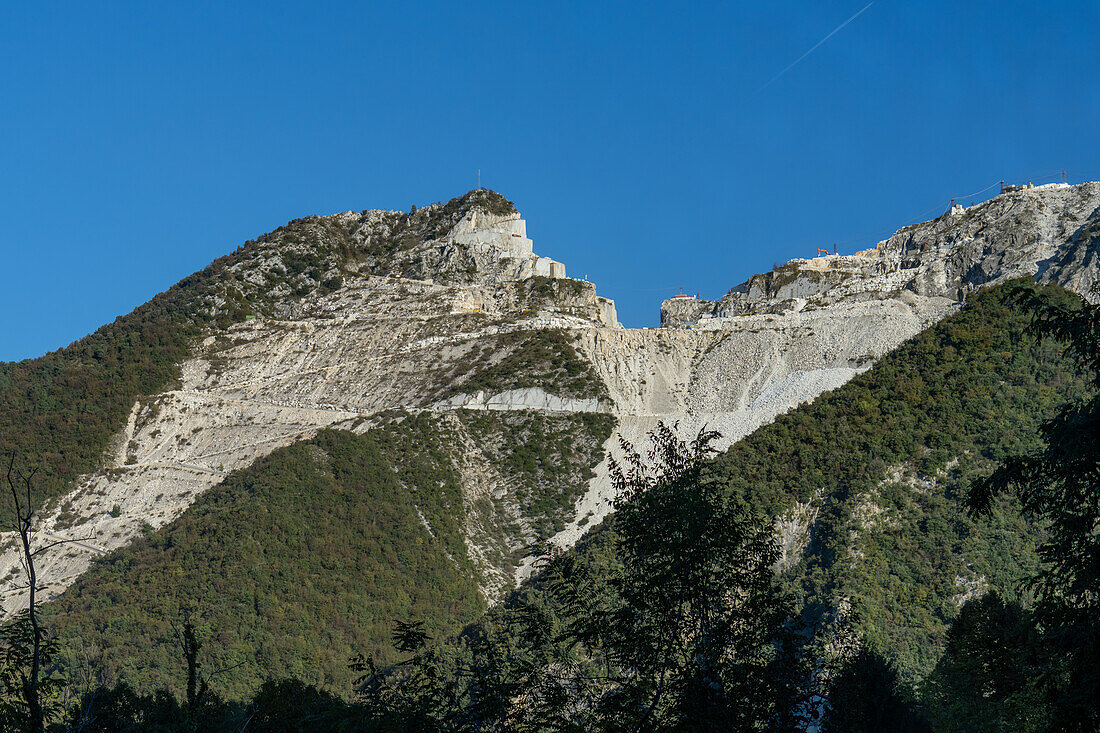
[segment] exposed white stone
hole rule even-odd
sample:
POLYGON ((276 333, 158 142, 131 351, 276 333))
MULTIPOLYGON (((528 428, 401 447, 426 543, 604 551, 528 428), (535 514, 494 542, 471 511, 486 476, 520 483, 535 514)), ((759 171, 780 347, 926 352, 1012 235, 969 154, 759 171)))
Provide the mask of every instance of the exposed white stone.
POLYGON ((506 256, 523 257, 533 255, 533 244, 526 234, 526 223, 518 214, 498 215, 489 214, 475 210, 462 219, 452 230, 451 237, 454 242, 466 245, 476 245, 494 247, 501 250, 506 256))
POLYGON ((501 275, 503 279, 522 280, 537 276, 553 278, 566 278, 565 265, 550 258, 533 254, 533 241, 526 236, 526 223, 518 214, 498 215, 489 214, 475 210, 466 215, 447 235, 446 240, 479 252, 487 253, 500 259, 501 275))
POLYGON ((580 399, 562 397, 548 393, 539 387, 508 390, 490 395, 483 391, 479 391, 473 394, 461 394, 433 404, 433 409, 453 409, 458 408, 488 410, 536 410, 552 412, 610 412, 610 406, 596 398, 580 399))

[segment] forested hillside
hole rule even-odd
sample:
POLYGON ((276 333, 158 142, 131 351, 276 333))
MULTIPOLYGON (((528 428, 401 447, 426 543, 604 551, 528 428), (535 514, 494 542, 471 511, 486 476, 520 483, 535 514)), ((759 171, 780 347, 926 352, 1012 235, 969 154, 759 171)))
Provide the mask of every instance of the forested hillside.
POLYGON ((420 618, 433 636, 446 637, 477 618, 487 605, 479 590, 480 569, 471 560, 467 541, 468 523, 476 518, 479 527, 469 533, 497 552, 495 568, 511 568, 517 559, 509 556, 509 543, 527 531, 542 539, 560 523, 587 479, 614 424, 608 415, 547 416, 536 413, 458 413, 449 417, 395 412, 363 434, 333 429, 270 454, 203 495, 175 522, 98 561, 50 610, 51 624, 62 636, 62 668, 92 665, 140 690, 181 689, 183 673, 172 630, 190 616, 204 641, 207 670, 228 669, 213 681, 215 691, 236 699, 249 695, 274 672, 346 694, 354 677, 346 665, 354 654, 364 653, 384 663, 396 659, 389 639, 394 618, 420 618), (472 450, 488 450, 513 495, 466 496, 460 457, 472 450))
POLYGON ((417 623, 398 622, 394 642, 407 656, 391 672, 366 675, 360 703, 350 708, 300 699, 299 716, 306 710, 395 729, 622 730, 797 730, 809 725, 828 731, 875 730, 1094 730, 1096 721, 1095 513, 1097 308, 1056 287, 1039 288, 1026 281, 977 293, 962 312, 907 343, 855 381, 791 413, 709 461, 713 433, 685 443, 670 429, 658 428, 652 449, 611 471, 621 492, 615 515, 571 551, 546 560, 543 572, 455 639, 436 644, 417 623), (1056 314, 1055 339, 1029 326, 1036 312, 1056 314), (1029 591, 1038 578, 1038 606, 1029 591))
MULTIPOLYGON (((692 328, 622 329, 590 283, 540 275, 552 262, 533 253, 523 220, 504 197, 481 190, 410 213, 372 211, 302 219, 263 236, 65 350, 0 368, 0 454, 37 473, 26 494, 40 555, 47 689, 65 689, 70 698, 48 698, 53 718, 89 689, 114 705, 172 719, 185 700, 187 721, 245 720, 286 697, 285 719, 302 721, 320 711, 352 729, 367 723, 447 730, 492 725, 507 730, 677 728, 683 724, 788 730, 834 709, 866 717, 878 706, 900 731, 989 718, 982 696, 957 697, 954 685, 990 684, 968 658, 1058 623, 1057 613, 1034 611, 1027 581, 1048 570, 1052 512, 992 491, 978 513, 968 498, 1001 461, 1050 446, 1049 422, 1065 404, 1091 394, 1093 375, 1078 353, 1028 327, 1041 304, 1087 312, 1080 295, 1026 278, 951 298, 919 289, 950 248, 910 242, 900 249, 928 254, 925 270, 872 249, 855 256, 840 293, 772 302, 774 312, 714 313, 692 328), (656 423, 655 454, 643 443, 636 463, 600 462, 614 435, 639 438, 656 423), (706 427, 694 445, 684 425, 722 425, 730 448, 716 454, 706 427), (573 546, 614 488, 616 512, 573 546)), ((0 721, 21 719, 29 616, 17 615, 0 629, 0 721)), ((1012 683, 996 716, 1026 726, 1057 709, 1064 690, 1012 683)), ((24 601, 19 545, 6 542, 3 609, 15 615, 24 601)), ((1054 668, 1058 643, 1047 636, 1043 646, 997 662, 1021 679, 1035 659, 1054 668)), ((1082 212, 1095 188, 1044 192, 1035 205, 1067 232, 1076 218, 1043 209, 1045 198, 1069 197, 1082 212)), ((982 253, 987 277, 1000 280, 1036 254, 1003 243, 1019 261, 982 253)), ((1078 232, 1067 239, 1074 288, 1091 278, 1078 232)), ((823 730, 847 730, 838 712, 823 730)), ((937 236, 955 236, 947 214, 937 236)))
MULTIPOLYGON (((815 516, 807 528, 805 555, 787 574, 788 582, 807 603, 830 605, 849 598, 862 608, 862 631, 899 663, 911 679, 930 671, 943 645, 946 629, 964 599, 987 588, 1008 589, 1037 569, 1034 548, 1042 529, 1023 521, 1010 504, 999 505, 990 517, 975 521, 965 513, 965 497, 974 478, 986 474, 1009 454, 1034 449, 1040 438, 1039 427, 1063 403, 1082 394, 1088 379, 1058 344, 1027 332, 1031 314, 1008 302, 1009 285, 972 294, 961 312, 913 338, 852 382, 780 418, 734 446, 715 462, 716 478, 774 514, 787 513, 795 501, 809 504, 802 516, 815 516)), ((1078 298, 1054 286, 1040 289, 1048 299, 1070 303, 1078 298)))

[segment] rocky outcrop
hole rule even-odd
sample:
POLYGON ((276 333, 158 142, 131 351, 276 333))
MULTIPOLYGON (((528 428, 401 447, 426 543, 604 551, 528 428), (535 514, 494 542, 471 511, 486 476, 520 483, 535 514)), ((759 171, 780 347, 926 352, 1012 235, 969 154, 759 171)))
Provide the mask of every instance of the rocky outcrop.
POLYGON ((533 252, 533 244, 526 234, 526 223, 517 213, 500 215, 482 212, 474 209, 456 225, 442 240, 442 247, 453 246, 464 247, 478 259, 476 255, 485 255, 485 261, 479 262, 478 270, 482 277, 489 274, 505 280, 525 280, 533 277, 566 278, 565 265, 550 258, 537 256, 533 252))
MULTIPOLYGON (((607 385, 619 422, 618 431, 605 448, 613 454, 618 450, 620 437, 644 449, 648 433, 661 421, 674 425, 681 436, 689 439, 705 428, 722 433, 715 446, 721 450, 792 408, 840 386, 869 367, 879 357, 935 321, 955 311, 957 304, 947 298, 906 298, 841 303, 829 308, 807 309, 784 314, 766 314, 732 319, 722 329, 609 329, 580 331, 578 344, 607 385)), ((600 464, 585 496, 578 501, 575 521, 550 540, 562 548, 570 546, 611 511, 613 491, 606 461, 600 464)), ((531 570, 529 564, 520 568, 520 577, 531 570)))
MULTIPOLYGON (((907 339, 961 307, 964 296, 978 287, 1025 275, 1060 284, 1087 295, 1100 274, 1100 183, 1074 186, 1054 185, 1018 190, 966 209, 959 207, 932 221, 904 228, 874 248, 853 255, 794 260, 769 273, 755 275, 717 302, 681 295, 665 301, 661 307, 662 328, 587 332, 579 342, 608 386, 620 418, 620 434, 641 442, 657 420, 674 421, 685 438, 705 426, 720 431, 726 446, 794 406, 839 386, 907 339)), ((573 544, 587 526, 610 511, 610 484, 602 465, 587 497, 578 504, 577 521, 554 539, 562 546, 573 544)))

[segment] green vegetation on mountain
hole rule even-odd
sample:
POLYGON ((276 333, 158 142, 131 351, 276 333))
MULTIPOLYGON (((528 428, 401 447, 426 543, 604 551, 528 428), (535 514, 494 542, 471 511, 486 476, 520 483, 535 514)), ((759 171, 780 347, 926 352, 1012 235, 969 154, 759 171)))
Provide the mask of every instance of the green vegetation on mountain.
MULTIPOLYGON (((810 509, 803 556, 779 577, 808 637, 793 658, 839 667, 834 678, 806 673, 804 695, 879 702, 825 717, 826 729, 872 728, 884 719, 910 731, 928 727, 913 705, 913 683, 928 674, 945 647, 950 627, 967 595, 989 589, 1012 596, 1040 564, 1036 551, 1045 524, 1022 516, 1013 502, 1003 497, 991 502, 988 516, 969 517, 965 500, 970 486, 1010 452, 1032 452, 1042 445, 1041 425, 1065 402, 1086 393, 1088 376, 1060 346, 1029 332, 1030 310, 1015 303, 1014 288, 1032 291, 1040 302, 1071 305, 1080 299, 1056 287, 1017 284, 975 293, 961 312, 909 341, 852 382, 783 416, 737 444, 699 471, 698 485, 708 487, 697 517, 729 507, 762 519, 788 514, 795 501, 810 509), (844 638, 863 639, 854 652, 835 642, 844 638)), ((637 633, 629 643, 648 649, 642 618, 663 608, 657 582, 635 600, 625 592, 649 566, 632 562, 629 548, 639 529, 614 514, 608 522, 456 640, 418 654, 417 668, 435 670, 428 679, 417 671, 391 689, 392 715, 404 709, 442 725, 465 718, 513 721, 518 712, 552 699, 566 715, 590 714, 573 693, 598 701, 619 673, 601 650, 624 612, 637 633)), ((710 696, 723 690, 720 658, 687 675, 680 699, 660 699, 673 688, 657 685, 631 703, 613 695, 613 710, 697 710, 708 700, 689 693, 700 674, 710 696)), ((668 571, 692 551, 673 552, 668 558, 652 546, 644 557, 668 571)), ((690 565, 695 578, 719 569, 710 564, 714 551, 690 565)), ((716 524, 707 541, 720 544, 737 521, 716 524)), ((647 524, 662 528, 678 510, 645 514, 647 524)), ((757 719, 763 730, 776 727, 778 709, 757 719)), ((668 550, 675 548, 687 529, 668 531, 668 550)), ((780 637, 774 637, 770 659, 784 659, 780 637)), ((636 671, 656 660, 645 656, 626 665, 636 671)), ((752 712, 742 701, 730 715, 752 712)))
POLYGON ((594 286, 585 281, 567 278, 554 278, 546 276, 535 276, 528 279, 514 283, 515 296, 520 305, 537 306, 544 302, 556 303, 573 298, 580 297, 589 291, 594 292, 594 286))
MULTIPOLYGON (((347 658, 359 651, 383 662, 395 659, 386 641, 394 618, 419 618, 436 637, 474 619, 481 605, 464 544, 464 510, 454 461, 454 425, 425 416, 390 421, 362 436, 333 431, 276 452, 200 497, 178 521, 101 561, 56 604, 56 623, 66 637, 100 649, 110 674, 145 690, 174 682, 175 652, 164 639, 183 608, 201 612, 214 667, 235 667, 218 682, 234 698, 250 693, 271 668, 339 692, 348 690, 347 658)), ((784 514, 795 501, 817 509, 803 557, 781 577, 809 618, 846 598, 858 601, 860 631, 911 680, 927 674, 943 647, 948 626, 957 613, 958 576, 1011 595, 1018 579, 1035 571, 1036 528, 1001 499, 989 518, 969 518, 960 504, 972 479, 1012 451, 1028 451, 1039 445, 1038 425, 1064 400, 1082 393, 1084 378, 1058 347, 1026 333, 1027 315, 1008 301, 1003 288, 975 293, 962 311, 903 345, 847 385, 780 417, 708 464, 706 478, 765 516, 784 514)), ((549 425, 545 416, 469 412, 458 418, 466 434, 480 436, 498 470, 513 479, 518 501, 543 537, 559 526, 612 424, 605 416, 570 416, 549 425)), ((593 566, 594 583, 619 571, 614 518, 576 552, 593 566)), ((1056 301, 1072 297, 1056 288, 1042 288, 1042 297, 1056 301)), ((538 583, 520 595, 539 596, 538 583)))
POLYGON ((581 413, 550 415, 535 411, 498 412, 462 411, 457 415, 469 432, 477 438, 485 454, 497 471, 510 479, 514 487, 510 497, 538 541, 546 540, 561 529, 572 519, 575 503, 586 490, 588 481, 595 475, 593 469, 602 457, 603 445, 611 435, 615 425, 614 416, 597 413, 581 413))
POLYGON ((246 312, 242 303, 230 303, 217 314, 210 313, 210 300, 231 257, 221 259, 126 315, 67 347, 28 361, 0 363, 0 455, 16 454, 40 467, 39 501, 58 495, 75 476, 96 468, 108 446, 109 440, 124 424, 136 397, 161 391, 177 377, 179 363, 186 357, 194 340, 208 326, 233 320, 246 312))
MULTIPOLYGON (((592 364, 577 353, 572 336, 563 330, 554 329, 531 331, 512 331, 498 335, 496 349, 505 353, 498 360, 474 369, 466 378, 459 381, 447 391, 447 395, 464 393, 471 394, 481 390, 494 394, 507 390, 538 387, 553 395, 572 398, 608 398, 607 388, 593 368, 592 364)), ((486 355, 493 353, 493 347, 488 345, 484 348, 486 355)))
POLYGON ((432 648, 417 625, 399 623, 394 640, 410 656, 391 674, 368 674, 363 685, 361 714, 384 729, 419 730, 600 731, 643 730, 796 730, 806 696, 801 693, 807 668, 797 653, 796 612, 771 569, 779 554, 766 517, 707 478, 705 468, 716 433, 702 434, 688 445, 665 426, 658 426, 646 466, 636 454, 611 470, 616 492, 615 571, 599 580, 571 553, 550 562, 536 581, 543 596, 517 595, 488 622, 467 630, 454 648, 432 648))
MULTIPOLYGON (((1027 328, 1033 306, 1073 312, 1081 300, 1057 288, 1019 283, 974 294, 962 311, 890 353, 865 375, 766 426, 707 463, 705 435, 690 452, 665 433, 662 470, 654 477, 635 460, 613 475, 626 492, 609 522, 458 636, 446 638, 479 599, 462 574, 462 528, 454 522, 456 467, 447 451, 448 431, 459 429, 494 441, 509 433, 528 439, 547 430, 488 424, 495 415, 397 416, 362 436, 332 431, 275 453, 206 494, 177 523, 102 561, 56 607, 55 623, 62 629, 61 672, 74 673, 81 649, 101 649, 115 678, 141 686, 179 688, 167 624, 189 606, 199 614, 207 668, 229 670, 215 684, 232 698, 255 694, 248 708, 218 700, 181 704, 163 693, 143 698, 122 685, 83 699, 106 720, 165 720, 172 731, 191 721, 259 719, 357 729, 379 723, 413 731, 496 726, 515 730, 661 728, 788 730, 801 718, 817 718, 825 730, 928 728, 924 712, 913 705, 913 682, 920 680, 931 719, 939 728, 1040 729, 1069 709, 1071 724, 1095 719, 1095 609, 1096 403, 1093 367, 1027 328), (801 556, 777 577, 772 532, 776 516, 807 519, 801 556), (374 542, 383 567, 326 546, 330 543, 374 542), (350 704, 321 690, 347 691, 360 673, 362 698, 350 704), (1022 582, 1042 572, 1035 609, 1022 582), (357 604, 374 579, 390 592, 357 604), (373 638, 341 643, 365 625, 374 621, 373 638), (1017 455, 991 481, 982 478, 1009 455, 1017 455), (341 666, 348 652, 362 655, 352 670, 341 666), (1024 513, 1005 487, 1020 489, 1024 513), (375 516, 395 530, 366 527, 375 516), (399 665, 380 671, 366 660, 399 665), (966 597, 997 591, 965 606, 966 597)), ((510 472, 549 478, 542 468, 516 456, 510 472)), ((549 431, 561 451, 564 433, 549 431)))
MULTIPOLYGON (((807 502, 819 513, 809 528, 804 557, 784 576, 810 609, 851 599, 861 606, 861 629, 869 642, 892 657, 905 677, 912 680, 929 672, 944 645, 945 633, 970 585, 1008 590, 1037 569, 1036 542, 1041 527, 1021 517, 1010 501, 997 501, 989 517, 973 518, 966 513, 965 497, 971 483, 1012 452, 1033 450, 1040 442, 1040 425, 1064 402, 1082 394, 1088 379, 1058 345, 1027 332, 1031 312, 1011 302, 1012 285, 973 293, 962 311, 914 337, 851 382, 782 417, 737 444, 716 460, 714 470, 731 492, 750 497, 773 515, 783 514, 795 502, 807 502)), ((1056 287, 1040 288, 1024 283, 1050 302, 1072 303, 1078 297, 1056 287)))
POLYGON ((967 605, 949 631, 949 647, 925 685, 925 699, 930 712, 943 730, 1024 730, 1093 731, 1100 728, 1100 304, 1084 302, 1049 302, 1023 290, 1018 298, 1037 315, 1031 330, 1056 340, 1088 371, 1092 385, 1086 397, 1068 402, 1042 426, 1042 445, 1010 457, 989 477, 977 482, 969 496, 970 509, 979 516, 989 515, 998 497, 1012 496, 1028 517, 1043 521, 1046 529, 1038 552, 1043 564, 1034 576, 1020 580, 1027 601, 1034 594, 1034 603, 1005 602, 995 592, 967 605))
POLYGON ((164 685, 178 690, 180 664, 171 631, 185 613, 193 614, 200 634, 208 636, 209 665, 235 668, 218 682, 218 690, 237 697, 252 691, 251 683, 274 670, 319 685, 346 690, 350 680, 345 661, 357 651, 366 650, 392 660, 387 641, 393 617, 416 615, 436 634, 454 632, 485 609, 465 547, 461 484, 435 426, 426 418, 411 418, 361 435, 333 430, 276 451, 199 497, 177 521, 100 560, 54 605, 52 622, 68 643, 103 650, 98 664, 110 675, 145 691, 164 685))

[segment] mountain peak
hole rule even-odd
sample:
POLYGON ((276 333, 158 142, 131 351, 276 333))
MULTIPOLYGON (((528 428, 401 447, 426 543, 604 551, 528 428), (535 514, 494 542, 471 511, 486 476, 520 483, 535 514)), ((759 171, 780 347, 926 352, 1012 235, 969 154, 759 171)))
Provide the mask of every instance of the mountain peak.
POLYGON ((480 188, 474 189, 459 197, 453 199, 443 206, 445 210, 452 206, 463 213, 472 210, 478 210, 488 213, 498 215, 518 214, 518 211, 512 202, 499 193, 490 189, 480 188))

